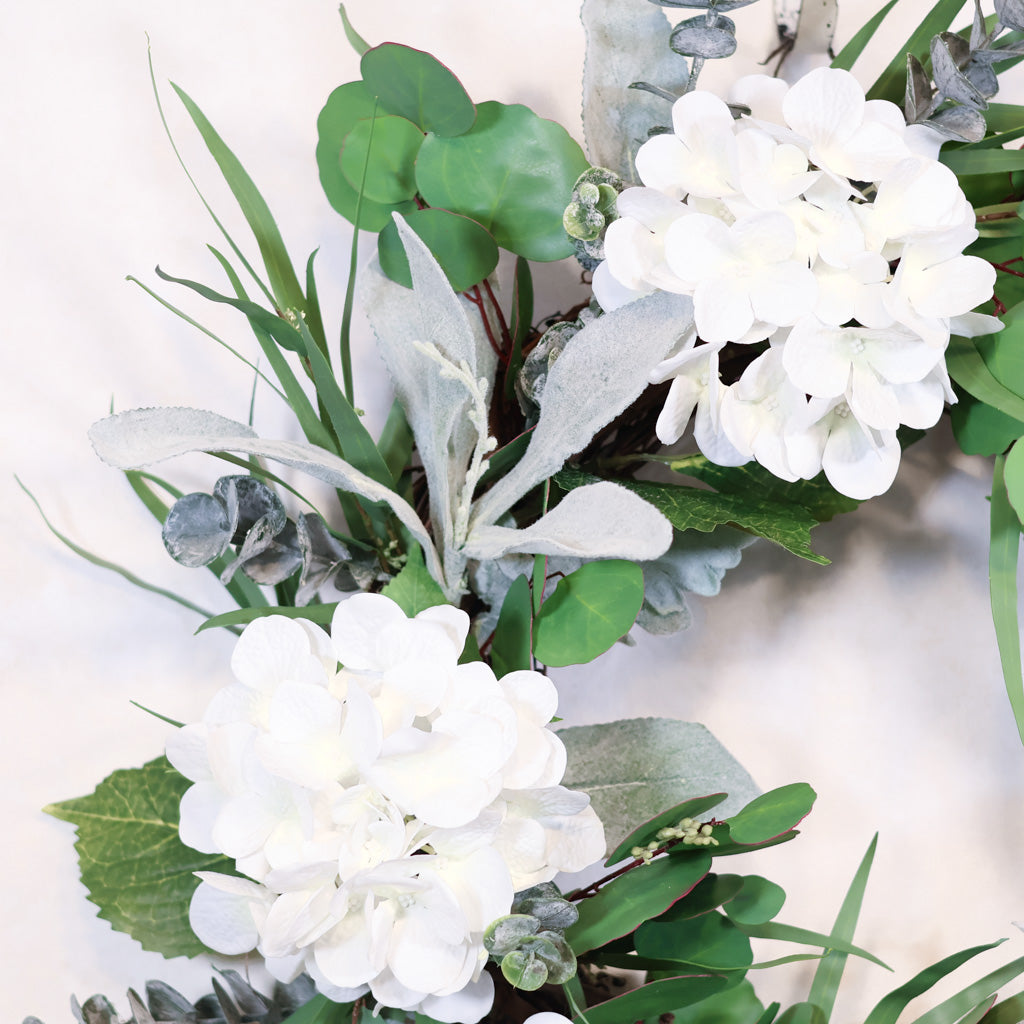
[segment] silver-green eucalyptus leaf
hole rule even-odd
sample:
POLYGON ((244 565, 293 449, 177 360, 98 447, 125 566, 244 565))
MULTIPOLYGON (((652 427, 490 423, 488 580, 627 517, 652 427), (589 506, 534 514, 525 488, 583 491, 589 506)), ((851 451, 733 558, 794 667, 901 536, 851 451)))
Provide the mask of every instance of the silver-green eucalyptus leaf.
POLYGON ((687 62, 668 48, 669 25, 664 11, 642 0, 583 0, 581 16, 587 40, 583 79, 583 128, 589 158, 594 164, 612 169, 628 182, 637 182, 633 160, 638 147, 647 140, 649 128, 670 123, 670 104, 660 97, 649 92, 630 88, 631 84, 641 80, 675 95, 683 93, 689 74, 687 62))
POLYGON ((960 69, 953 50, 958 45, 953 43, 948 32, 933 37, 930 48, 932 63, 932 70, 936 86, 943 96, 975 110, 985 110, 988 105, 985 98, 960 69))
POLYGON ((234 534, 234 524, 224 504, 215 497, 201 492, 186 494, 174 503, 169 510, 162 529, 162 539, 168 553, 177 562, 188 567, 205 566, 226 552, 234 534))
POLYGON ((995 11, 1000 24, 1012 30, 1024 31, 1024 0, 995 0, 995 11))
POLYGON ((904 107, 905 118, 909 124, 915 123, 927 117, 932 108, 934 93, 930 80, 923 66, 918 58, 912 54, 907 54, 907 80, 904 107))
POLYGON ((672 530, 666 518, 654 507, 625 488, 604 481, 574 489, 551 511, 525 529, 480 525, 471 530, 464 549, 467 557, 485 561, 519 553, 572 556, 588 559, 601 558, 622 558, 639 561, 656 558, 666 550, 671 542, 672 530))
POLYGON ((946 138, 968 142, 978 142, 985 136, 986 124, 984 116, 978 111, 966 106, 954 106, 941 111, 923 123, 930 127, 946 138))
POLYGON ((255 455, 293 467, 336 488, 354 493, 369 500, 386 503, 423 549, 429 572, 440 582, 445 578, 436 550, 426 529, 412 507, 395 492, 357 470, 341 458, 323 449, 305 443, 261 439, 249 426, 208 411, 173 407, 140 409, 114 415, 97 422, 90 428, 89 437, 99 457, 108 464, 123 470, 137 468, 192 452, 229 451, 255 455))
POLYGON ((475 504, 470 529, 492 525, 526 493, 561 469, 568 458, 586 448, 597 432, 627 408, 648 387, 650 371, 667 354, 692 323, 693 307, 689 297, 660 292, 644 297, 593 320, 571 338, 555 362, 550 365, 542 397, 540 415, 529 446, 518 464, 475 504))
POLYGON ((614 848, 639 825, 687 799, 725 791, 730 795, 714 812, 720 820, 736 813, 761 793, 748 773, 703 725, 660 718, 640 718, 598 725, 564 728, 557 732, 567 748, 568 765, 563 785, 589 793, 593 807, 604 824, 609 850, 614 848))
POLYGON ((693 58, 708 59, 719 59, 729 57, 735 52, 737 45, 734 22, 723 16, 718 16, 712 24, 708 24, 704 17, 689 19, 676 26, 672 31, 669 38, 669 46, 676 53, 693 58))

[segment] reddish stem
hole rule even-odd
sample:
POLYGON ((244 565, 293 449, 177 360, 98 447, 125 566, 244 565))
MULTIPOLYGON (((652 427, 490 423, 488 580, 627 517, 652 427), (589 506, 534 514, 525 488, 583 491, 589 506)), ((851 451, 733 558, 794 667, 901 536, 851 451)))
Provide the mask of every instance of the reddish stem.
POLYGON ((491 346, 495 353, 500 359, 504 360, 503 351, 494 336, 493 331, 485 310, 484 300, 479 290, 479 286, 476 286, 463 292, 463 295, 478 308, 487 338, 491 346))

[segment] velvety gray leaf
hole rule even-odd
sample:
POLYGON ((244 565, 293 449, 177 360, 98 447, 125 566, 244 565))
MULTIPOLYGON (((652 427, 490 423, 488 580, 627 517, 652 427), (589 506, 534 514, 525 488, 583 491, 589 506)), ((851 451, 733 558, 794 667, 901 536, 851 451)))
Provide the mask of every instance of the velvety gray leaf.
POLYGON ((974 52, 973 60, 990 64, 1024 55, 1024 43, 1018 42, 999 47, 984 49, 974 52))
POLYGON ((995 9, 999 22, 1005 27, 1019 31, 1024 31, 1024 0, 995 0, 995 9))
POLYGON ((631 83, 642 80, 675 95, 681 94, 687 82, 689 70, 686 60, 671 51, 667 44, 670 28, 665 13, 657 8, 640 2, 625 3, 620 0, 583 0, 581 18, 586 35, 586 53, 583 76, 583 130, 589 157, 593 164, 615 170, 627 182, 638 183, 633 163, 636 150, 647 140, 650 127, 668 122, 670 105, 659 97, 648 92, 629 88, 631 83))
POLYGON ((384 361, 415 438, 428 483, 431 522, 447 559, 446 569, 454 585, 462 569, 453 560, 453 522, 469 462, 477 436, 467 415, 471 402, 463 383, 443 376, 439 364, 414 345, 414 341, 433 345, 456 365, 465 360, 473 377, 492 381, 497 358, 486 339, 478 313, 457 298, 429 249, 399 216, 394 217, 409 261, 413 285, 411 292, 385 277, 376 263, 361 276, 362 297, 384 361))
POLYGON ((660 718, 643 718, 557 730, 568 751, 568 766, 562 785, 589 793, 594 809, 604 824, 609 849, 613 849, 641 823, 687 799, 725 791, 730 795, 715 815, 727 819, 761 793, 747 772, 703 725, 660 718))
POLYGON ((569 457, 583 450, 598 431, 628 407, 647 388, 650 371, 664 357, 692 323, 692 301, 687 297, 658 291, 593 320, 570 340, 549 370, 544 390, 540 416, 527 450, 516 466, 476 503, 471 526, 491 526, 526 493, 558 471, 569 457))
POLYGON ((197 492, 184 496, 176 501, 169 510, 162 529, 162 538, 166 549, 173 559, 183 565, 190 567, 205 566, 225 553, 232 539, 234 527, 227 510, 222 502, 208 494, 197 492))
POLYGON ((948 138, 969 142, 978 142, 984 137, 986 129, 984 116, 978 111, 965 106, 956 106, 941 111, 924 123, 948 138))
POLYGON ((637 626, 652 634, 666 635, 688 627, 690 616, 685 594, 694 593, 703 596, 714 596, 719 592, 725 573, 739 564, 742 550, 756 540, 751 535, 728 527, 719 527, 709 534, 692 531, 676 532, 671 546, 661 557, 641 564, 644 576, 644 601, 637 619, 637 626))
POLYGON ((186 408, 150 408, 124 412, 99 421, 90 428, 89 436, 99 458, 118 469, 133 469, 195 451, 230 451, 256 455, 296 468, 334 487, 353 492, 371 501, 385 502, 423 548, 428 569, 439 583, 444 577, 439 558, 428 533, 412 507, 395 492, 357 470, 343 459, 321 448, 300 442, 263 440, 248 426, 210 412, 186 408))
POLYGON ((907 80, 905 98, 904 113, 908 124, 915 123, 926 117, 930 109, 934 93, 930 80, 918 58, 912 54, 907 54, 907 80))
POLYGON ((196 1010, 192 1003, 174 989, 165 983, 157 980, 151 980, 146 983, 146 996, 148 1009, 158 1021, 184 1020, 190 1016, 192 1020, 196 1020, 196 1010))
POLYGON ((670 34, 669 43, 671 49, 678 54, 695 58, 710 59, 718 59, 730 56, 735 52, 737 45, 734 22, 723 16, 719 16, 713 25, 708 25, 706 18, 700 17, 686 20, 675 27, 670 34))
POLYGON ((72 998, 72 1010, 76 1017, 84 1024, 118 1024, 119 1018, 112 1004, 102 995, 89 997, 83 1005, 79 1006, 76 999, 72 998))
POLYGON ((131 1011, 135 1024, 156 1024, 155 1019, 138 995, 133 989, 129 989, 128 994, 129 1007, 131 1011))
POLYGON ((467 557, 485 561, 516 553, 576 556, 584 559, 619 558, 640 561, 656 558, 668 548, 672 538, 672 528, 659 511, 621 486, 604 481, 574 489, 551 511, 525 529, 481 525, 471 529, 464 549, 467 557))
POLYGON ((936 87, 943 96, 976 110, 987 109, 987 102, 985 98, 960 70, 950 48, 951 44, 947 32, 942 35, 933 37, 931 47, 932 69, 936 87))
POLYGON ((958 35, 951 32, 945 31, 939 33, 939 37, 946 46, 951 56, 958 67, 962 69, 970 58, 971 50, 968 42, 958 35))
POLYGON ((976 51, 982 48, 987 39, 986 21, 981 4, 981 0, 974 0, 974 14, 970 36, 969 47, 971 51, 976 51))
POLYGON ((218 478, 212 493, 225 505, 234 523, 235 532, 231 544, 242 544, 249 530, 262 518, 268 515, 275 534, 284 528, 286 521, 286 511, 278 495, 264 482, 250 475, 231 475, 218 478))

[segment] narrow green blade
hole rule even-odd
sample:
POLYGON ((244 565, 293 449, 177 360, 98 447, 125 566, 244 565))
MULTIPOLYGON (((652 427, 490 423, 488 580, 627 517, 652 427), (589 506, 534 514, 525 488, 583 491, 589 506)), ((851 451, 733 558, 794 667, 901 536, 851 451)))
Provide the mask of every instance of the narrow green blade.
POLYGON ((863 25, 832 61, 831 67, 837 69, 850 70, 868 44, 883 21, 899 0, 890 0, 887 4, 863 25))
POLYGON ((994 465, 990 519, 991 533, 989 567, 991 607, 1001 664, 1007 693, 1021 739, 1024 744, 1024 677, 1021 664, 1020 627, 1018 618, 1017 573, 1021 534, 1021 523, 1008 498, 1004 480, 1005 456, 997 456, 994 465))
MULTIPOLYGON (((842 904, 830 935, 834 939, 846 943, 852 942, 877 844, 878 835, 876 832, 857 870, 842 904)), ((830 1019, 848 957, 847 953, 832 950, 822 958, 816 970, 807 1000, 822 1011, 826 1020, 830 1019)))
POLYGON ((1021 957, 990 973, 940 1004, 917 1019, 913 1024, 955 1024, 963 1017, 970 1014, 982 1003, 993 997, 1000 987, 1020 976, 1024 969, 1024 957, 1021 957))

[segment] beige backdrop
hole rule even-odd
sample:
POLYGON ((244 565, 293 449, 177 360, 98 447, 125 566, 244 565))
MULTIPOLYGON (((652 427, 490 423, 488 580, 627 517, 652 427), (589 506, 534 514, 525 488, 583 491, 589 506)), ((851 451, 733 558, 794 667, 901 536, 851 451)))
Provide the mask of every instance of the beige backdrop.
MULTIPOLYGON (((155 287, 154 263, 177 275, 216 282, 217 270, 203 243, 222 243, 164 139, 148 82, 146 32, 173 132, 209 199, 240 239, 246 230, 166 81, 177 81, 199 102, 259 182, 298 261, 318 245, 321 288, 332 332, 338 328, 349 234, 320 193, 313 157, 316 115, 332 87, 357 76, 332 0, 101 0, 97 5, 48 0, 7 11, 0 74, 4 134, 2 287, 5 370, 2 376, 4 590, 0 878, 4 880, 0 990, 6 1021, 34 1012, 49 1024, 68 1022, 67 995, 105 991, 125 1009, 124 990, 157 975, 194 997, 206 991, 207 965, 159 959, 97 918, 77 880, 71 828, 39 813, 45 803, 83 794, 115 768, 140 764, 160 752, 167 727, 128 704, 133 699, 177 719, 194 719, 226 676, 232 637, 209 632, 193 638, 196 616, 78 560, 52 539, 11 476, 17 472, 59 526, 82 544, 210 607, 223 607, 218 587, 205 574, 176 567, 163 553, 157 530, 118 476, 93 458, 84 431, 111 406, 191 403, 244 419, 252 382, 245 368, 123 279, 130 273, 155 287)), ((1009 934, 1003 959, 1024 954, 1024 937, 1010 923, 1024 914, 1019 852, 1024 838, 1024 758, 1003 693, 986 602, 987 461, 958 456, 944 428, 909 454, 893 490, 853 516, 816 530, 817 545, 835 561, 827 569, 798 561, 763 543, 750 550, 717 599, 695 602, 695 625, 687 634, 617 649, 596 665, 557 672, 566 721, 579 724, 654 713, 705 722, 766 788, 806 779, 820 798, 798 841, 736 868, 764 872, 789 890, 786 922, 826 931, 859 859, 876 829, 882 837, 857 939, 894 967, 895 975, 855 962, 835 1020, 855 1023, 884 991, 947 952, 1009 934)), ((394 39, 432 51, 459 73, 473 97, 527 103, 577 134, 582 42, 575 0, 513 0, 499 5, 456 0, 351 0, 351 19, 371 43, 394 39)), ((750 71, 771 45, 770 0, 736 13, 743 50, 708 82, 750 71)), ((388 403, 383 371, 361 328, 356 397, 374 424, 388 403)), ((250 344, 238 318, 159 284, 159 290, 230 341, 250 344)), ((812 968, 796 965, 758 978, 766 998, 801 999, 812 968)), ((543 270, 539 313, 571 303, 571 266, 543 270)), ((223 467, 197 458, 168 470, 185 489, 207 489, 223 467)), ((290 428, 270 396, 258 397, 258 426, 270 436, 290 428)), ((844 40, 878 3, 846 1, 838 34, 844 40)), ((904 0, 906 25, 927 5, 904 0)), ((1001 954, 990 954, 967 977, 993 968, 1001 954)))

